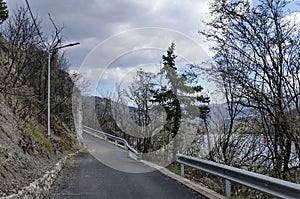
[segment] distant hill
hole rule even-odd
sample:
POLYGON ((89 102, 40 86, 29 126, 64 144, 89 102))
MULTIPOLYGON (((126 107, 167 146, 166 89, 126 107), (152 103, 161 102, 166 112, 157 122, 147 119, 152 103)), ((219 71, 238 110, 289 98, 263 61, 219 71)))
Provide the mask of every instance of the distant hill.
MULTIPOLYGON (((83 124, 97 129, 100 129, 105 132, 108 133, 120 136, 124 136, 124 135, 121 130, 118 126, 114 118, 112 111, 112 102, 110 99, 98 97, 90 96, 84 96, 82 97, 83 117, 83 124)), ((131 111, 135 109, 132 107, 130 107, 131 111)))

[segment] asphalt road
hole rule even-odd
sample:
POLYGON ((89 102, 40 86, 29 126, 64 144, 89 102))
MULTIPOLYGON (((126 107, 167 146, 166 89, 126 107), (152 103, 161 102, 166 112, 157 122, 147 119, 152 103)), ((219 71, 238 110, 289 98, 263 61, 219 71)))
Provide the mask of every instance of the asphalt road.
POLYGON ((149 167, 127 157, 127 153, 118 147, 87 134, 84 134, 84 140, 91 152, 82 152, 70 159, 66 164, 65 168, 62 170, 61 175, 55 183, 50 194, 50 198, 79 198, 92 199, 96 198, 107 199, 174 199, 189 199, 204 198, 170 178, 165 176, 159 172, 156 171, 146 172, 141 171, 150 171, 149 167), (111 165, 116 166, 116 164, 120 166, 114 169, 111 165), (104 145, 105 150, 102 149, 104 145), (127 172, 123 171, 130 170, 127 172))

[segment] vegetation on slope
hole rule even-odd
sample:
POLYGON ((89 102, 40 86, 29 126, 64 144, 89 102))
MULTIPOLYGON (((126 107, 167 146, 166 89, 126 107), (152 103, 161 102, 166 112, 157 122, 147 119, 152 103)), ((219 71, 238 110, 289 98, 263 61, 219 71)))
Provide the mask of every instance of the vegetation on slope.
MULTIPOLYGON (((0 196, 8 195, 17 191, 31 182, 40 177, 56 163, 58 159, 71 152, 75 151, 79 148, 72 112, 72 96, 74 84, 73 80, 67 72, 67 61, 65 57, 53 52, 51 59, 51 75, 56 77, 51 79, 51 98, 52 102, 51 111, 51 140, 47 136, 47 52, 40 39, 40 24, 34 25, 33 20, 30 16, 27 9, 23 8, 17 8, 6 21, 2 23, 2 29, 0 37, 0 148, 0 196)), ((56 29, 55 36, 56 39, 51 43, 55 46, 60 45, 61 39, 59 35, 61 30, 56 29)))

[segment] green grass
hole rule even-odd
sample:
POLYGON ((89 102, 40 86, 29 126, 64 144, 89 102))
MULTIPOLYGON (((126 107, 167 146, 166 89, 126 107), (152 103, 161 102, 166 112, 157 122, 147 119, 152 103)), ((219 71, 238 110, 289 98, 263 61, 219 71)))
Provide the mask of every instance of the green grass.
POLYGON ((36 139, 46 147, 46 149, 50 151, 52 149, 52 145, 50 141, 46 138, 43 136, 42 136, 38 133, 34 132, 33 134, 36 139))
POLYGON ((44 146, 45 146, 46 149, 50 151, 51 149, 52 151, 52 145, 50 141, 39 133, 38 132, 37 133, 35 129, 31 127, 28 127, 26 128, 28 132, 32 135, 35 140, 39 142, 44 146))
POLYGON ((173 166, 169 166, 168 169, 169 170, 174 173, 178 175, 180 175, 180 169, 173 166))

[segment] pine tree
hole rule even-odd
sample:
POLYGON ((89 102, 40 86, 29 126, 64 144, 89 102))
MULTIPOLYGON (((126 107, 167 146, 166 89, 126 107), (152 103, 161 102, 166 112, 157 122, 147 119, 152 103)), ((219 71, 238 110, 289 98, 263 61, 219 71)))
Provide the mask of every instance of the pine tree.
POLYGON ((0 24, 2 24, 8 17, 8 11, 7 7, 6 2, 5 2, 2 0, 0 0, 0 24))
POLYGON ((163 76, 167 82, 165 85, 160 85, 160 87, 154 91, 154 99, 153 101, 163 106, 167 114, 166 123, 164 131, 169 133, 165 138, 164 144, 168 143, 174 139, 174 145, 174 150, 173 155, 175 156, 180 148, 179 140, 175 139, 180 129, 181 122, 185 119, 195 119, 196 117, 206 119, 208 115, 209 111, 207 104, 209 103, 209 97, 204 97, 200 94, 203 89, 200 85, 189 84, 190 78, 188 73, 179 74, 177 66, 175 61, 177 57, 175 54, 175 43, 173 42, 167 51, 166 55, 162 55, 163 66, 159 74, 163 76))

